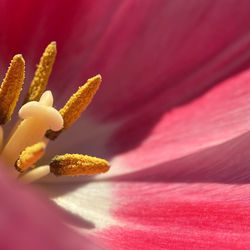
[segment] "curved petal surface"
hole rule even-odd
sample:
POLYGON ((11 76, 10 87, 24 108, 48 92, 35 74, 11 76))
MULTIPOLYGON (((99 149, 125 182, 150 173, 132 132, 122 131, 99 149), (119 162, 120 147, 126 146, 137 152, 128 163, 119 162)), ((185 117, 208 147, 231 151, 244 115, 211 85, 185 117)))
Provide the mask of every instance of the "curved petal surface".
POLYGON ((97 245, 85 237, 84 234, 80 235, 70 228, 66 226, 61 217, 61 212, 50 202, 46 199, 41 197, 35 192, 17 183, 13 180, 3 171, 5 167, 2 163, 1 165, 0 178, 0 197, 1 201, 0 210, 0 218, 1 222, 0 229, 1 234, 0 249, 18 249, 22 250, 29 249, 86 249, 100 249, 97 245))
MULTIPOLYGON (((88 186, 85 191, 95 195, 92 201, 91 195, 87 196, 83 191, 84 187, 81 183, 75 184, 75 191, 65 195, 61 192, 60 201, 61 205, 68 200, 74 201, 74 197, 83 196, 78 201, 82 204, 86 203, 91 209, 90 214, 95 215, 96 228, 92 233, 97 241, 109 249, 133 249, 135 245, 140 249, 181 249, 185 248, 200 249, 247 249, 250 242, 249 232, 250 226, 249 220, 250 216, 249 198, 250 186, 250 175, 249 164, 250 160, 249 149, 250 134, 249 132, 225 142, 197 152, 188 156, 125 175, 106 179, 107 183, 103 181, 94 181, 90 186, 92 191, 88 192, 88 186), (103 192, 109 187, 109 193, 103 192), (95 198, 101 205, 95 202, 95 198)), ((84 217, 83 209, 75 209, 74 213, 84 217)), ((67 186, 72 187, 72 183, 67 186)), ((78 230, 83 230, 78 226, 78 230)))
POLYGON ((120 224, 112 226, 108 229, 97 232, 98 240, 102 239, 105 245, 110 249, 134 249, 134 245, 138 249, 243 249, 247 249, 250 243, 249 228, 250 230, 249 195, 250 193, 249 184, 240 186, 210 183, 205 184, 201 183, 192 184, 180 183, 173 184, 169 183, 154 183, 150 182, 138 183, 125 182, 123 183, 114 183, 114 194, 115 198, 112 211, 115 218, 119 220, 120 224))
MULTIPOLYGON (((207 1, 190 1, 185 5, 182 0, 172 1, 146 1, 142 2, 130 0, 110 1, 35 1, 7 1, 1 0, 0 13, 4 21, 0 25, 0 59, 2 66, 6 66, 11 57, 15 53, 22 53, 27 60, 27 82, 32 77, 32 73, 42 50, 51 40, 56 40, 58 44, 58 59, 53 72, 49 86, 55 93, 57 101, 56 106, 60 107, 80 82, 97 73, 102 73, 104 82, 93 104, 88 111, 89 117, 95 121, 95 131, 102 131, 102 126, 120 126, 119 122, 125 123, 129 130, 131 126, 135 132, 135 136, 128 134, 131 143, 124 143, 121 139, 114 145, 115 151, 107 150, 112 156, 118 152, 128 150, 128 144, 132 148, 139 144, 146 137, 167 111, 176 106, 190 100, 200 94, 226 77, 249 66, 250 58, 249 48, 250 44, 249 27, 249 1, 245 0, 241 1, 230 0, 226 3, 222 0, 211 3, 207 1), (140 125, 140 131, 134 127, 135 122, 140 125)), ((101 145, 97 156, 106 155, 105 145, 101 145)), ((99 147, 98 143, 94 143, 93 148, 99 147)), ((6 67, 0 67, 3 72, 6 67)), ((75 130, 79 136, 79 131, 75 130)), ((91 139, 96 142, 96 138, 91 139)))
MULTIPOLYGON (((219 84, 204 95, 187 104, 177 108, 165 114, 143 142, 131 151, 130 147, 137 140, 133 137, 140 136, 141 129, 146 126, 149 121, 148 116, 154 116, 154 109, 149 107, 144 114, 139 113, 135 114, 135 119, 130 121, 122 127, 120 131, 110 141, 112 147, 117 149, 120 144, 123 149, 127 145, 128 152, 118 156, 114 163, 123 167, 122 173, 163 164, 183 157, 216 145, 221 144, 239 136, 249 131, 250 123, 250 107, 249 103, 250 93, 250 89, 249 85, 250 79, 250 71, 246 71, 219 84)), ((157 113, 157 103, 155 107, 157 113)), ((120 171, 119 166, 116 170, 120 171)))
POLYGON ((95 112, 95 117, 120 117, 126 115, 132 107, 137 109, 153 99, 157 99, 163 93, 168 99, 164 106, 165 110, 192 98, 227 76, 248 66, 250 55, 249 51, 250 41, 247 24, 249 20, 248 10, 250 6, 248 1, 228 0, 226 6, 224 0, 220 0, 212 3, 205 1, 190 1, 187 5, 180 1, 144 1, 142 5, 141 1, 102 1, 98 0, 70 1, 11 1, 1 0, 0 14, 5 21, 0 24, 2 38, 0 42, 1 62, 7 64, 14 53, 22 53, 27 60, 28 69, 27 73, 28 79, 44 46, 52 40, 56 40, 58 44, 58 57, 52 77, 50 87, 57 92, 57 97, 62 95, 68 88, 72 89, 90 76, 101 73, 105 82, 103 87, 91 108, 91 112, 95 112))

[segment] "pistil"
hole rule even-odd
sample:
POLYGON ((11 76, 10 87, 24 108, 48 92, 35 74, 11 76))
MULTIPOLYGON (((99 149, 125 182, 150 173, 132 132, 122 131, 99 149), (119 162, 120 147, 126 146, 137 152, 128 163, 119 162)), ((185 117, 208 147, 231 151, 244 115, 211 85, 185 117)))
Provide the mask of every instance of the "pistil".
POLYGON ((56 131, 61 129, 63 126, 63 121, 61 116, 57 110, 52 107, 46 105, 53 103, 53 97, 50 91, 48 92, 46 91, 41 98, 41 102, 29 102, 23 106, 19 111, 20 118, 24 119, 17 128, 16 130, 9 140, 7 144, 3 149, 2 156, 10 165, 14 165, 20 154, 27 146, 30 146, 39 142, 43 139, 45 132, 50 128, 56 131))

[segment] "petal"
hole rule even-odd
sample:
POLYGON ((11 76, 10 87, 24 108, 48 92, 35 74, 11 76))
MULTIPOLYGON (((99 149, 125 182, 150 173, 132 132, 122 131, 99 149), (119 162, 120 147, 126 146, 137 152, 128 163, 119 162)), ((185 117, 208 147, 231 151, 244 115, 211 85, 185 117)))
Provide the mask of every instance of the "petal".
POLYGON ((166 97, 176 96, 166 104, 168 108, 184 102, 199 94, 222 79, 249 66, 249 51, 250 39, 248 35, 248 23, 250 18, 248 14, 249 2, 229 0, 225 6, 224 0, 220 0, 213 3, 202 1, 191 1, 187 4, 177 1, 146 1, 142 4, 133 0, 119 1, 52 1, 24 1, 16 0, 12 2, 1 0, 0 14, 5 21, 0 24, 1 39, 0 44, 1 60, 3 64, 7 64, 12 54, 21 52, 28 60, 27 75, 29 79, 43 48, 51 40, 56 40, 58 44, 58 59, 51 80, 50 88, 57 89, 57 97, 61 97, 60 105, 65 101, 64 97, 68 96, 71 90, 91 76, 101 72, 106 83, 91 110, 97 118, 123 116, 128 114, 132 107, 140 107, 154 98, 158 98, 163 92, 166 97))
POLYGON ((115 224, 110 214, 111 204, 111 197, 112 197, 110 184, 107 182, 81 182, 78 177, 73 177, 69 182, 69 178, 63 183, 49 182, 43 182, 36 184, 44 193, 58 205, 63 208, 67 212, 69 217, 67 223, 75 227, 84 232, 85 229, 105 228, 111 224, 115 224), (76 224, 76 219, 78 221, 76 224))
POLYGON ((195 153, 187 156, 147 168, 119 176, 111 178, 111 180, 139 182, 144 182, 148 181, 155 182, 186 182, 190 183, 201 182, 214 182, 234 184, 242 184, 249 183, 250 179, 250 170, 249 166, 250 158, 249 153, 250 133, 248 132, 238 137, 226 142, 195 153))
MULTIPOLYGON (((199 98, 193 101, 164 114, 152 130, 149 123, 154 120, 154 109, 149 107, 145 113, 136 113, 135 117, 122 126, 120 130, 110 140, 110 146, 118 153, 126 150, 128 151, 115 158, 112 165, 118 165, 117 172, 123 173, 164 164, 171 165, 170 161, 182 158, 186 156, 206 149, 213 146, 222 144, 249 131, 250 123, 250 107, 249 103, 250 95, 250 71, 246 71, 221 83, 199 98), (139 143, 142 138, 145 138, 143 142, 139 143)), ((235 149, 238 141, 229 143, 227 153, 230 149, 230 145, 235 149)), ((155 105, 155 112, 157 112, 157 104, 160 108, 160 102, 155 105)), ((216 148, 212 151, 217 154, 216 148)), ((217 147, 223 149, 223 145, 217 147)), ((209 154, 212 158, 213 153, 209 154)), ((214 161, 211 158, 209 162, 214 161)))
POLYGON ((50 202, 46 199, 38 196, 40 195, 36 192, 28 189, 30 188, 19 185, 16 181, 13 180, 3 171, 6 166, 1 163, 0 180, 0 200, 1 198, 0 214, 1 224, 0 229, 1 235, 0 248, 3 249, 99 249, 96 244, 93 243, 82 234, 81 236, 63 223, 61 216, 61 212, 50 202))
MULTIPOLYGON (((91 218, 96 226, 92 232, 99 242, 109 249, 134 249, 135 244, 138 249, 198 249, 247 249, 250 242, 249 231, 250 227, 249 198, 250 190, 249 179, 249 165, 250 159, 249 152, 250 132, 226 142, 203 150, 191 155, 146 169, 129 174, 107 179, 110 183, 101 181, 84 185, 81 183, 63 185, 74 188, 65 193, 58 185, 57 191, 60 195, 56 200, 58 204, 67 208, 68 200, 72 204, 76 203, 77 207, 71 206, 70 210, 80 216, 91 218), (78 208, 89 207, 88 212, 78 208)), ((81 227, 77 229, 82 232, 81 227)))
POLYGON ((202 1, 190 1, 187 5, 180 1, 147 1, 142 4, 131 1, 122 2, 116 11, 105 33, 91 57, 87 62, 84 74, 98 70, 102 74, 104 81, 103 86, 91 108, 90 112, 95 112, 93 116, 107 120, 129 117, 135 112, 140 112, 145 105, 151 105, 159 99, 164 100, 157 114, 157 119, 164 112, 197 96, 221 80, 247 67, 250 61, 249 49, 250 45, 250 39, 246 22, 249 18, 247 11, 250 7, 249 3, 245 2, 228 1, 226 7, 224 1, 217 1, 213 3, 202 1))
MULTIPOLYGON (((128 132, 129 143, 118 140, 111 150, 105 146, 106 138, 101 146, 97 143, 92 144, 94 149, 99 147, 98 154, 106 154, 107 150, 111 156, 119 152, 123 152, 140 144, 166 111, 199 95, 222 79, 249 66, 249 43, 248 28, 249 16, 248 12, 249 2, 232 0, 228 1, 226 7, 223 0, 212 3, 200 1, 192 1, 187 4, 177 1, 146 1, 143 5, 132 0, 120 1, 52 1, 17 1, 1 1, 2 7, 0 11, 2 18, 6 21, 0 24, 1 39, 0 44, 1 64, 6 65, 12 53, 23 53, 27 61, 27 82, 29 82, 43 47, 52 40, 57 40, 59 53, 49 87, 54 90, 58 99, 56 106, 60 107, 80 82, 97 73, 101 73, 105 82, 96 97, 96 101, 91 106, 89 110, 89 118, 100 125, 92 129, 98 131, 97 136, 102 132, 102 127, 119 127, 121 122, 130 130, 134 131, 132 135, 128 132), (136 129, 134 124, 138 124, 136 129)), ((97 142, 96 138, 91 138, 92 142, 97 142)), ((75 134, 80 134, 78 129, 75 134)))
POLYGON ((112 213, 115 219, 119 220, 118 224, 97 232, 98 238, 103 240, 103 244, 110 249, 134 249, 134 245, 138 249, 243 249, 247 249, 250 243, 250 237, 249 233, 250 225, 249 200, 250 188, 249 184, 239 186, 211 183, 204 184, 202 183, 191 184, 179 183, 174 184, 168 183, 156 183, 152 182, 136 183, 127 182, 119 183, 114 182, 113 186, 114 194, 113 198, 112 213))
MULTIPOLYGON (((83 152, 87 154, 103 157, 111 157, 115 156, 111 161, 111 170, 106 174, 99 177, 106 178, 113 175, 119 175, 131 172, 145 169, 145 175, 151 175, 155 173, 156 168, 167 172, 172 171, 174 175, 182 175, 183 168, 173 168, 174 165, 182 165, 177 162, 186 162, 192 165, 200 166, 200 157, 203 158, 215 168, 217 163, 213 160, 218 159, 212 155, 222 150, 230 155, 234 149, 235 158, 240 151, 235 150, 240 143, 243 143, 241 148, 246 148, 247 153, 248 136, 238 137, 249 131, 250 123, 250 107, 249 103, 250 95, 250 71, 245 71, 217 85, 205 94, 191 102, 177 108, 163 115, 159 121, 153 119, 162 100, 150 106, 146 107, 145 113, 134 113, 134 117, 125 124, 119 124, 115 126, 111 124, 100 125, 100 130, 95 130, 96 123, 91 122, 87 119, 82 123, 77 124, 75 132, 82 130, 87 132, 75 137, 74 142, 69 145, 65 144, 65 141, 70 141, 73 132, 67 131, 56 143, 57 147, 50 149, 51 157, 59 151, 65 152, 83 152), (151 130, 151 122, 158 122, 151 130), (204 151, 203 157, 198 156, 200 151, 204 151), (210 150, 205 150, 218 145, 210 150)), ((237 169, 238 173, 245 168, 240 169, 230 165, 233 172, 237 169)), ((239 156, 235 164, 241 164, 239 156)), ((228 166, 227 162, 228 158, 225 158, 224 163, 228 166)), ((211 167, 211 173, 214 178, 213 171, 211 167)))

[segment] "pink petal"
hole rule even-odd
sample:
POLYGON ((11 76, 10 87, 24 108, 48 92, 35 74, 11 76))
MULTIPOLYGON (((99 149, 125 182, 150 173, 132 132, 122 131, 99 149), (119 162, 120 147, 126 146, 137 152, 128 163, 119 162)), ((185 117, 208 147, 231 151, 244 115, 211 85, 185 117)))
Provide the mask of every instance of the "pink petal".
MULTIPOLYGON (((145 108, 144 113, 135 113, 135 116, 128 123, 124 124, 114 137, 110 141, 110 146, 121 152, 126 149, 130 150, 119 157, 121 166, 124 165, 123 172, 151 167, 158 165, 169 165, 168 171, 178 171, 177 169, 171 170, 171 162, 177 159, 190 162, 197 156, 194 155, 183 159, 183 157, 220 144, 222 145, 210 150, 204 151, 203 155, 212 163, 214 159, 213 154, 228 152, 235 149, 240 150, 241 141, 244 140, 243 149, 249 141, 248 136, 237 139, 234 142, 232 139, 249 131, 250 123, 250 107, 249 103, 250 95, 250 71, 246 71, 221 83, 196 100, 162 115, 153 129, 150 129, 153 118, 158 111, 157 107, 160 107, 161 100, 145 108), (142 143, 138 145, 140 138, 145 138, 142 143), (222 144, 230 140, 231 140, 226 147, 222 144), (210 152, 208 157, 205 152, 210 152)), ((227 166, 232 163, 224 161, 227 166)), ((211 167, 215 166, 216 162, 213 163, 211 167)), ((198 168, 199 165, 191 164, 198 168)), ((236 150, 237 154, 242 152, 236 150)), ((201 154, 197 153, 198 157, 201 154)))
POLYGON ((166 183, 145 182, 141 183, 123 182, 113 184, 114 192, 114 202, 112 212, 114 217, 120 221, 120 224, 110 227, 109 229, 97 232, 98 238, 103 240, 104 244, 111 249, 134 249, 135 245, 137 249, 245 249, 249 249, 250 239, 249 231, 250 229, 250 209, 249 200, 250 190, 248 184, 239 186, 211 183, 204 184, 202 183, 192 184, 178 183, 174 184, 166 183))
MULTIPOLYGON (((29 79, 43 49, 48 42, 56 40, 58 44, 58 59, 51 79, 49 88, 57 91, 56 97, 67 96, 81 83, 89 77, 98 73, 102 74, 104 81, 103 85, 90 111, 95 113, 95 117, 108 119, 128 115, 132 109, 138 109, 163 95, 169 100, 164 105, 165 109, 184 102, 201 93, 222 79, 249 66, 249 51, 250 39, 248 35, 248 24, 250 20, 248 13, 249 1, 228 0, 226 6, 224 0, 219 0, 214 3, 203 1, 191 1, 187 4, 177 1, 146 1, 142 3, 131 0, 119 1, 115 0, 111 1, 41 1, 19 0, 11 1, 1 0, 0 15, 4 21, 0 25, 1 38, 0 45, 1 62, 6 65, 14 53, 22 53, 27 60, 27 78, 29 79)), ((66 100, 57 101, 59 106, 66 100)))
MULTIPOLYGON (((102 237, 115 248, 145 248, 145 240, 149 248, 204 248, 209 247, 230 248, 244 248, 245 244, 249 245, 249 229, 248 184, 236 187, 231 183, 247 181, 241 173, 245 174, 248 160, 247 153, 248 135, 227 143, 220 157, 219 150, 199 152, 227 141, 242 134, 249 128, 248 87, 249 73, 218 86, 209 93, 194 102, 165 114, 171 108, 190 100, 228 76, 249 66, 249 39, 248 34, 249 12, 249 2, 241 2, 228 0, 226 7, 224 0, 213 3, 194 1, 185 6, 177 1, 153 1, 140 5, 132 1, 106 1, 107 6, 72 1, 71 5, 65 2, 41 3, 1 2, 5 6, 11 6, 11 12, 0 13, 4 20, 0 29, 3 33, 2 38, 1 53, 5 63, 10 59, 9 52, 22 53, 26 56, 34 55, 33 66, 39 56, 32 52, 51 40, 57 40, 62 53, 58 64, 51 82, 59 84, 57 96, 61 95, 67 84, 74 82, 69 88, 91 75, 101 72, 106 82, 89 113, 94 112, 95 119, 116 122, 125 117, 127 123, 113 136, 109 145, 102 148, 112 155, 130 150, 122 159, 125 166, 131 166, 131 170, 160 166, 146 173, 120 178, 125 184, 117 184, 114 196, 115 205, 112 211, 114 216, 121 221, 121 225, 102 232, 102 237), (230 183, 226 184, 156 184, 152 181, 173 181, 188 182, 201 181, 230 183), (195 152, 202 153, 179 162, 168 162, 195 152), (145 183, 134 184, 129 181, 134 179, 145 183), (227 166, 228 160, 235 160, 227 166), (14 20, 12 13, 17 13, 14 20), (87 26, 88 20, 92 25, 87 26)), ((25 218, 25 227, 34 226, 28 235, 33 235, 38 224, 41 228, 31 239, 33 249, 41 234, 46 239, 59 229, 66 230, 59 222, 54 224, 49 212, 44 215, 53 225, 48 229, 40 221, 45 221, 44 217, 33 216, 34 211, 44 214, 45 207, 37 201, 38 207, 29 211, 26 204, 33 204, 34 196, 29 201, 19 205, 22 216, 13 217, 15 224, 18 219, 25 218), (33 224, 34 217, 39 221, 33 224)), ((21 247, 24 231, 22 226, 17 226, 17 242, 21 247)), ((59 231, 59 242, 70 241, 59 231)), ((68 237, 75 243, 74 236, 67 232, 68 237)), ((8 186, 8 193, 17 192, 8 186)), ((14 228, 12 220, 10 232, 14 228)), ((3 201, 8 199, 3 194, 3 201)), ((16 201, 22 198, 18 195, 16 201)), ((4 210, 7 215, 10 210, 4 210)))
POLYGON ((190 102, 185 105, 177 107, 169 112, 163 113, 163 108, 161 104, 165 102, 164 98, 160 98, 151 104, 145 105, 142 109, 132 113, 129 119, 125 122, 120 122, 115 125, 98 123, 91 121, 89 124, 87 118, 81 123, 76 124, 74 132, 68 131, 61 137, 57 138, 55 150, 51 151, 55 154, 57 150, 64 152, 82 152, 103 157, 116 157, 112 162, 112 168, 109 175, 118 174, 122 174, 136 170, 159 167, 163 165, 167 162, 171 166, 169 162, 226 142, 243 134, 250 130, 250 107, 249 103, 250 97, 250 71, 245 71, 218 84, 203 95, 190 102), (72 133, 78 134, 70 145, 65 144, 65 141, 70 141, 72 137, 72 133), (158 119, 159 112, 163 114, 158 119), (89 131, 84 133, 78 131, 89 131))
MULTIPOLYGON (((14 53, 22 53, 27 60, 27 67, 26 74, 28 83, 32 75, 36 64, 43 49, 48 42, 56 39, 58 46, 58 58, 48 87, 55 91, 56 104, 59 108, 78 85, 94 74, 101 73, 104 80, 103 85, 89 109, 89 117, 99 124, 92 130, 102 132, 102 127, 110 121, 111 125, 121 122, 126 123, 118 135, 112 138, 112 149, 108 148, 105 141, 98 152, 105 155, 107 150, 111 156, 119 152, 123 152, 140 144, 166 111, 199 95, 222 79, 249 66, 249 50, 250 40, 248 36, 249 10, 249 1, 242 1, 228 0, 226 6, 223 0, 213 3, 202 1, 191 1, 187 4, 177 1, 146 1, 142 4, 130 0, 122 1, 38 1, 7 1, 1 0, 0 14, 4 21, 0 25, 1 38, 0 43, 1 64, 6 65, 14 53), (125 133, 129 142, 120 135, 125 133), (113 144, 113 138, 118 138, 117 142, 113 144)), ((92 153, 92 150, 82 148, 82 152, 92 153)), ((99 143, 94 143, 93 148, 99 148, 99 143)), ((92 142, 98 142, 97 138, 91 138, 92 142)), ((5 67, 1 67, 1 72, 6 71, 5 67)), ((77 136, 80 132, 76 130, 77 136)))
POLYGON ((160 164, 156 165, 116 177, 110 178, 113 180, 139 182, 172 182, 170 183, 179 182, 189 182, 187 183, 203 182, 207 183, 216 182, 234 184, 242 184, 249 183, 250 179, 250 170, 249 166, 250 158, 249 152, 250 136, 250 132, 221 144, 197 152, 171 161, 167 161, 160 164))
POLYGON ((11 180, 9 176, 3 172, 5 166, 1 164, 0 179, 0 197, 1 201, 0 210, 0 222, 1 220, 0 231, 1 236, 0 245, 1 249, 47 249, 100 249, 97 246, 83 235, 81 236, 72 229, 68 227, 62 222, 61 213, 53 204, 46 199, 41 197, 36 192, 31 191, 31 187, 24 187, 20 185, 15 181, 11 180))
POLYGON ((135 112, 141 112, 145 105, 151 105, 161 99, 161 107, 155 115, 156 119, 167 110, 196 96, 226 77, 249 66, 249 55, 250 38, 246 35, 249 31, 245 21, 250 19, 247 11, 250 7, 249 3, 245 2, 228 1, 226 6, 224 1, 217 1, 213 4, 205 1, 190 1, 187 5, 180 1, 147 1, 142 4, 124 0, 117 10, 109 26, 86 66, 84 73, 99 71, 103 76, 104 82, 102 90, 98 95, 91 109, 94 114, 105 118, 105 120, 130 116, 135 112))

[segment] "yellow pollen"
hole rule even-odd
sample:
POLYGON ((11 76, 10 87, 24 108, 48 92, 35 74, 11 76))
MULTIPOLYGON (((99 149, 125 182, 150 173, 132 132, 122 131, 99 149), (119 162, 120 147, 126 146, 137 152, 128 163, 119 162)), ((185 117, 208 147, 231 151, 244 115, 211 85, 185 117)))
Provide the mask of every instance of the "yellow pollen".
POLYGON ((7 72, 5 78, 2 83, 0 90, 0 124, 4 124, 8 122, 10 119, 15 107, 21 91, 24 78, 25 64, 23 57, 19 54, 14 56, 11 62, 7 72))
POLYGON ((97 174, 104 173, 108 171, 110 167, 109 163, 106 160, 94 157, 86 156, 88 155, 74 154, 64 154, 66 155, 61 155, 55 156, 52 160, 50 164, 50 172, 56 175, 57 176, 66 176, 87 175, 92 175, 97 174))
POLYGON ((52 140, 56 139, 59 134, 63 131, 67 129, 80 117, 82 112, 87 108, 98 89, 100 85, 101 81, 101 75, 97 75, 97 76, 90 78, 87 82, 87 83, 80 87, 76 93, 74 93, 62 109, 60 110, 59 111, 64 121, 64 125, 63 129, 57 132, 56 132, 49 130, 46 133, 46 137, 52 140))
POLYGON ((44 153, 46 148, 46 144, 44 142, 40 142, 30 146, 26 147, 25 150, 22 151, 18 159, 15 164, 16 169, 20 172, 24 172, 27 168, 31 167, 33 168, 35 167, 34 164, 36 162, 42 157, 44 153))
POLYGON ((29 89, 26 95, 24 102, 24 104, 31 101, 38 101, 42 95, 45 89, 54 64, 57 51, 56 48, 56 42, 51 42, 46 48, 41 58, 34 77, 32 81, 29 89))

